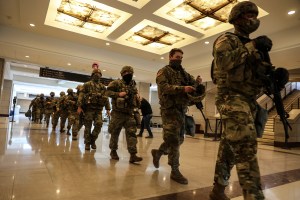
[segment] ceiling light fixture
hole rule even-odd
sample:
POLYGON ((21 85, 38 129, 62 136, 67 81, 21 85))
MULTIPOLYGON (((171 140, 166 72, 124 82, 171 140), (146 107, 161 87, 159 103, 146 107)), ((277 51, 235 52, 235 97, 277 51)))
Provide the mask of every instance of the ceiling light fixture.
POLYGON ((77 0, 62 0, 57 12, 56 20, 68 24, 84 28, 98 32, 102 33, 108 28, 112 26, 120 17, 120 15, 101 9, 95 6, 88 3, 84 3, 77 0))
POLYGON ((29 56, 27 55, 24 57, 29 58, 29 56))
POLYGON ((292 15, 295 14, 296 11, 294 10, 292 10, 288 12, 288 15, 292 15))
POLYGON ((36 27, 34 26, 36 25, 31 23, 30 26, 32 27, 36 27))
POLYGON ((67 63, 68 66, 71 66, 71 63, 67 63))
POLYGON ((204 0, 186 0, 171 10, 166 14, 183 21, 187 24, 190 24, 199 28, 203 30, 206 30, 216 26, 222 23, 226 23, 228 19, 228 15, 231 9, 237 2, 237 0, 208 0, 210 1, 204 0))
POLYGON ((111 44, 107 42, 106 45, 107 46, 109 46, 111 44))
POLYGON ((148 25, 143 28, 137 32, 134 32, 134 35, 133 35, 126 40, 136 43, 141 44, 144 46, 148 45, 155 48, 159 48, 158 49, 173 45, 174 44, 185 39, 185 38, 179 36, 155 27, 153 26, 148 25))
POLYGON ((208 44, 209 44, 209 41, 206 41, 203 43, 208 44))

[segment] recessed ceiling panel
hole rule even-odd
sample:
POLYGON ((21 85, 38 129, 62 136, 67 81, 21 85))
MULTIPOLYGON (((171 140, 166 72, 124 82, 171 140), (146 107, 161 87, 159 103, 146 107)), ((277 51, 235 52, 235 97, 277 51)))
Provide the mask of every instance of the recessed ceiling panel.
MULTIPOLYGON (((240 1, 234 0, 172 0, 166 4, 155 12, 154 14, 171 21, 194 30, 202 33, 207 37, 214 35, 232 28, 231 24, 227 23, 229 14, 233 6, 240 1)), ((263 10, 259 8, 259 17, 269 14, 263 10)))
POLYGON ((140 9, 144 6, 149 2, 151 1, 149 0, 118 0, 118 1, 125 3, 129 5, 140 9))
POLYGON ((47 25, 66 30, 89 36, 94 37, 101 39, 106 39, 106 35, 107 36, 131 16, 131 14, 125 12, 117 9, 95 1, 89 0, 50 0, 46 18, 45 23, 47 25))
POLYGON ((162 25, 148 20, 144 20, 138 24, 131 29, 115 41, 124 45, 158 54, 163 54, 169 51, 173 48, 179 48, 187 45, 196 41, 198 39, 191 36, 162 25))

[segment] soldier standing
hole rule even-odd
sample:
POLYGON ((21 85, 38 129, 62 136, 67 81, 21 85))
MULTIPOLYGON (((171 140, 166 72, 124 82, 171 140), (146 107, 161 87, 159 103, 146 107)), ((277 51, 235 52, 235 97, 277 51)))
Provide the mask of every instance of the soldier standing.
MULTIPOLYGON (((58 123, 59 117, 58 101, 58 98, 53 97, 52 101, 53 107, 52 122, 52 131, 55 131, 56 127, 58 123)), ((60 95, 60 97, 62 93, 61 91, 60 95)))
POLYGON ((47 97, 45 101, 44 107, 45 109, 45 114, 46 126, 48 129, 49 125, 50 117, 54 110, 53 100, 55 95, 55 93, 54 92, 50 92, 50 97, 47 97))
POLYGON ((229 200, 224 191, 230 177, 231 170, 235 164, 236 169, 243 192, 244 199, 251 200, 263 200, 264 196, 261 185, 260 172, 257 159, 257 134, 254 122, 256 117, 257 107, 256 97, 264 86, 262 80, 259 80, 258 71, 266 71, 268 66, 263 63, 260 51, 270 50, 272 46, 272 41, 266 36, 261 36, 252 40, 248 36, 259 27, 258 12, 258 7, 253 3, 249 1, 245 1, 237 4, 233 7, 229 16, 229 23, 233 24, 235 29, 233 33, 226 33, 217 38, 214 44, 213 51, 214 60, 213 65, 213 78, 217 85, 216 106, 221 115, 224 128, 221 138, 215 170, 214 181, 214 186, 210 196, 211 200, 229 200))
POLYGON ((184 140, 184 130, 185 115, 188 106, 191 103, 188 94, 196 91, 195 87, 197 84, 200 89, 199 95, 203 95, 205 89, 203 85, 201 85, 202 79, 198 76, 197 80, 183 69, 181 64, 183 56, 183 50, 175 48, 169 52, 169 64, 158 71, 156 81, 158 88, 158 93, 163 126, 163 138, 164 142, 160 145, 159 149, 152 149, 153 163, 156 168, 159 168, 159 163, 160 157, 164 154, 168 154, 168 163, 172 169, 170 177, 173 180, 181 184, 188 184, 188 179, 181 174, 179 170, 179 162, 180 146, 184 140))
POLYGON ((102 74, 100 69, 94 69, 91 76, 91 81, 84 83, 83 87, 80 91, 78 100, 77 104, 79 108, 77 110, 78 114, 84 112, 84 124, 85 128, 84 133, 85 146, 85 150, 90 150, 90 148, 95 149, 97 148, 95 142, 101 130, 103 123, 102 115, 102 111, 104 106, 108 113, 110 109, 110 105, 107 99, 108 99, 105 95, 106 89, 104 85, 100 81, 102 74), (94 121, 94 128, 91 132, 92 125, 94 121))
MULTIPOLYGON (((67 91, 66 102, 68 114, 68 120, 67 131, 67 135, 71 135, 70 130, 73 125, 74 125, 76 120, 78 120, 79 116, 79 114, 77 112, 77 100, 78 98, 76 94, 74 94, 73 89, 69 88, 67 91)), ((72 135, 73 133, 73 127, 72 129, 72 135)), ((77 137, 77 134, 76 135, 77 137)))
POLYGON ((127 144, 128 151, 130 154, 130 158, 129 162, 132 163, 143 161, 141 157, 136 156, 137 152, 137 139, 136 135, 137 127, 136 122, 134 116, 134 108, 139 108, 139 102, 137 96, 137 90, 135 81, 132 78, 134 72, 132 66, 124 66, 121 71, 122 79, 115 80, 110 83, 107 88, 107 96, 112 97, 112 107, 111 120, 108 129, 108 131, 111 135, 109 148, 110 147, 111 151, 110 155, 112 159, 119 160, 119 157, 117 153, 119 136, 123 126, 125 128, 125 132, 127 144))

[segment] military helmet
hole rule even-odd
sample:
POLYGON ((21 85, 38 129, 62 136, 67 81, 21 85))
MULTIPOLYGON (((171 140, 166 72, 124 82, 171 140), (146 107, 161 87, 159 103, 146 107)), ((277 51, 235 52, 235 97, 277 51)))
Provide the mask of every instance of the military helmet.
POLYGON ((66 92, 62 91, 60 92, 60 96, 62 96, 66 94, 64 93, 66 92))
POLYGON ((55 93, 54 92, 50 92, 50 96, 53 96, 51 95, 55 96, 55 93))
POLYGON ((99 69, 94 69, 92 72, 91 76, 92 76, 97 73, 100 73, 101 77, 102 75, 101 70, 99 69))
POLYGON ((133 68, 130 66, 124 66, 121 70, 120 72, 121 76, 124 72, 128 72, 132 74, 134 73, 134 72, 133 68))
POLYGON ((258 16, 258 7, 253 2, 247 1, 243 1, 238 3, 232 8, 228 19, 229 23, 233 24, 235 20, 239 18, 242 14, 247 13, 256 13, 258 16))
POLYGON ((80 85, 77 85, 76 89, 79 90, 84 86, 82 84, 78 84, 80 85))
POLYGON ((42 94, 41 92, 40 97, 43 98, 44 96, 43 92, 42 94))
POLYGON ((68 95, 70 93, 73 93, 73 89, 71 88, 70 87, 67 91, 68 95))

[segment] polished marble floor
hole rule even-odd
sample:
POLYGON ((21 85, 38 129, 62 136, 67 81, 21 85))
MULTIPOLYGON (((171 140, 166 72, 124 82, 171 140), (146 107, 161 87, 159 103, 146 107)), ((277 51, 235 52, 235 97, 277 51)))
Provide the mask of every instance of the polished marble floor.
MULTIPOLYGON (((58 129, 54 132, 43 124, 33 124, 21 114, 15 117, 15 122, 9 122, 9 118, 0 118, 0 200, 53 200, 57 199, 66 200, 79 200, 83 199, 90 200, 98 199, 109 200, 115 199, 120 200, 147 199, 152 200, 157 199, 164 200, 169 199, 176 200, 191 199, 208 200, 208 194, 211 189, 218 144, 210 138, 204 138, 199 134, 195 138, 187 137, 181 148, 181 171, 189 180, 189 185, 181 185, 169 179, 171 169, 167 164, 167 157, 162 157, 160 164, 160 169, 155 169, 152 163, 151 149, 159 146, 162 140, 160 128, 153 128, 154 139, 138 138, 138 154, 145 159, 139 164, 130 164, 124 134, 120 134, 119 148, 118 152, 120 157, 119 161, 110 160, 110 150, 108 146, 110 136, 107 131, 107 124, 104 124, 101 134, 96 142, 98 150, 85 151, 83 141, 83 128, 80 132, 79 140, 75 141, 64 133, 60 134, 58 129)), ((259 145, 258 155, 266 200, 300 200, 300 148, 295 148, 291 150, 285 150, 271 146, 259 145)), ((237 181, 236 172, 234 168, 226 193, 233 199, 238 200, 242 199, 241 191, 237 181)))

